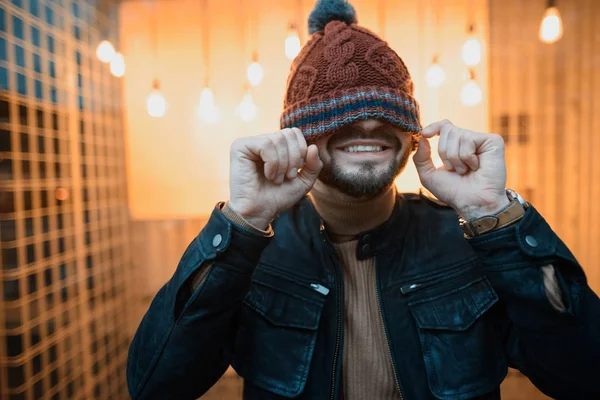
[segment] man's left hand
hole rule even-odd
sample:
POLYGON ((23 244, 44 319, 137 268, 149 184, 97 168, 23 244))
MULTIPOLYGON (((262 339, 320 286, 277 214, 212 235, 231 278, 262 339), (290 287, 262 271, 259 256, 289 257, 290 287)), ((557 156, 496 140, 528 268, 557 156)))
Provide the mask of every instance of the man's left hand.
POLYGON ((510 203, 505 193, 506 177, 505 147, 503 139, 498 135, 475 132, 457 127, 447 120, 431 124, 423 129, 417 152, 413 157, 422 185, 440 200, 451 206, 465 219, 469 220, 496 213, 510 203), (428 139, 440 135, 438 150, 440 157, 444 164, 441 168, 436 168, 431 157, 431 147, 428 139))

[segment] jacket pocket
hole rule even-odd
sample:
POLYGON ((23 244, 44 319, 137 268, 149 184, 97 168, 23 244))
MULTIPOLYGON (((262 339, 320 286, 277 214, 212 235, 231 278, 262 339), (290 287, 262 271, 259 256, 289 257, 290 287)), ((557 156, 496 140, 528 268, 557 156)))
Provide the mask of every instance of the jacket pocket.
POLYGON ((295 397, 303 392, 307 379, 316 340, 319 323, 327 291, 323 286, 282 277, 259 268, 254 273, 252 283, 241 310, 240 319, 236 340, 232 365, 240 376, 261 388, 285 397, 295 397))
POLYGON ((466 282, 440 293, 409 302, 409 307, 417 325, 430 388, 435 396, 441 399, 467 399, 485 394, 497 389, 507 373, 507 363, 503 343, 503 324, 493 307, 499 300, 486 276, 471 277, 466 282))

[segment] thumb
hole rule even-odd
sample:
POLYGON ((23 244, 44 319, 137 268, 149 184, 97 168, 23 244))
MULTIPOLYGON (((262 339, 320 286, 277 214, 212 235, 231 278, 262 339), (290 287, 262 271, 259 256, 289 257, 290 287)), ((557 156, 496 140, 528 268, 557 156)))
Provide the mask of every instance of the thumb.
POLYGON ((318 149, 316 145, 312 144, 307 149, 306 161, 298 176, 310 189, 317 179, 322 168, 323 164, 319 157, 318 153, 318 149))
POLYGON ((413 157, 414 162, 418 173, 421 179, 425 178, 432 174, 436 169, 436 168, 431 157, 431 146, 427 138, 422 136, 419 142, 417 151, 413 157))

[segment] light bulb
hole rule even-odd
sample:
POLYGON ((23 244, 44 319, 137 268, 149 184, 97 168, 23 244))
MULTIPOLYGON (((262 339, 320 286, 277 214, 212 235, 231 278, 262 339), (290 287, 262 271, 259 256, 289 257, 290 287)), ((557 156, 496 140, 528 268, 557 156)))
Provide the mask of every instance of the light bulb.
POLYGON ((160 93, 159 88, 159 84, 155 81, 153 85, 153 90, 149 95, 146 102, 147 104, 147 111, 150 116, 154 118, 160 118, 164 116, 166 111, 166 101, 162 94, 160 93))
POLYGON ((245 122, 252 121, 256 116, 258 112, 258 109, 256 105, 253 100, 251 93, 248 91, 244 96, 238 107, 238 114, 241 120, 245 122))
POLYGON ((482 90, 472 78, 461 90, 461 100, 464 105, 469 106, 474 106, 479 104, 482 100, 482 90))
POLYGON ((426 80, 427 84, 431 87, 439 87, 445 80, 445 74, 444 70, 441 66, 437 61, 437 58, 434 57, 434 59, 431 65, 428 69, 426 75, 426 80))
POLYGON ((125 73, 126 66, 125 65, 125 61, 123 55, 120 53, 115 53, 115 54, 110 62, 110 70, 112 74, 116 77, 122 77, 125 73))
POLYGON ((111 61, 115 54, 115 50, 112 44, 108 41, 107 40, 103 40, 98 46, 96 50, 96 54, 98 59, 102 62, 107 63, 111 62, 111 61))
POLYGON ((556 7, 548 7, 545 11, 543 17, 540 27, 539 33, 539 37, 542 42, 550 44, 557 42, 561 38, 563 34, 563 29, 562 22, 559 11, 556 7))
POLYGON ((249 82, 252 86, 256 86, 262 81, 264 74, 264 72, 262 66, 256 61, 254 61, 248 66, 247 71, 247 78, 249 82))
POLYGON ((481 60, 481 44, 479 40, 473 37, 472 37, 466 41, 463 46, 462 55, 464 63, 468 66, 475 66, 479 64, 481 60))
POLYGON ((218 108, 214 105, 214 95, 212 91, 209 87, 205 87, 201 92, 199 106, 199 116, 202 121, 206 123, 211 124, 217 121, 219 116, 219 112, 218 108))
POLYGON ((285 41, 285 52, 286 56, 289 60, 293 60, 299 53, 301 49, 300 39, 296 30, 292 28, 289 32, 287 37, 285 41))

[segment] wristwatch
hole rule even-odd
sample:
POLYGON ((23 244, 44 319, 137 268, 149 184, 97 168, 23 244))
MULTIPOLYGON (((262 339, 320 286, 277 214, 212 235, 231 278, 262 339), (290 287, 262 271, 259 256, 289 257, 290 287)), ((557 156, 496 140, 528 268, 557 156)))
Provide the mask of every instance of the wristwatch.
POLYGON ((470 238, 484 234, 510 225, 519 220, 524 216, 525 212, 529 205, 518 193, 511 189, 507 189, 506 194, 510 202, 507 206, 494 215, 480 217, 474 220, 468 221, 461 217, 459 219, 460 225, 465 235, 465 237, 470 238))

